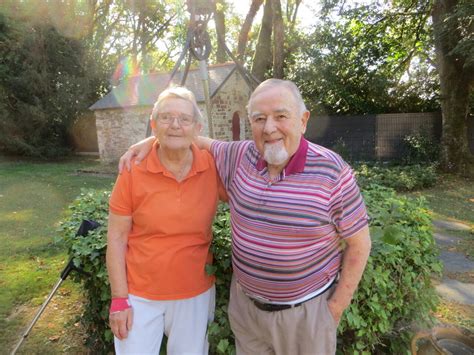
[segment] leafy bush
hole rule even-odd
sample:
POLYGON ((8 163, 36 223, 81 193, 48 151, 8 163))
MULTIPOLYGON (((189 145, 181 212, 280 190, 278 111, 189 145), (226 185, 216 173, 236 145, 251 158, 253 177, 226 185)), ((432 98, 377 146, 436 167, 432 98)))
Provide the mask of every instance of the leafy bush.
MULTIPOLYGON (((338 349, 339 353, 356 353, 367 354, 371 352, 406 353, 412 324, 419 324, 430 320, 429 312, 435 308, 437 300, 431 282, 432 273, 440 272, 441 268, 431 230, 431 221, 424 199, 414 200, 396 195, 394 190, 368 183, 363 193, 369 210, 373 248, 362 281, 351 305, 345 313, 339 326, 338 349)), ((105 267, 106 221, 109 191, 83 191, 77 200, 70 207, 71 213, 61 227, 71 255, 91 276, 75 275, 83 282, 87 300, 83 321, 88 329, 89 343, 98 351, 110 351, 112 344, 112 335, 107 325, 110 294, 105 267), (95 219, 104 226, 85 237, 74 237, 82 219, 95 219)), ((227 311, 231 277, 230 221, 228 207, 220 206, 213 225, 214 237, 212 248, 214 255, 214 265, 208 268, 208 272, 215 273, 217 294, 215 320, 208 328, 211 354, 235 354, 234 339, 228 322, 227 311)))
POLYGON ((395 189, 397 191, 410 191, 418 189, 427 188, 433 186, 437 181, 436 165, 420 165, 398 166, 386 167, 377 165, 371 166, 365 164, 361 164, 355 168, 357 179, 362 188, 371 184, 376 184, 395 189))
MULTIPOLYGON (((74 260, 75 265, 87 272, 89 276, 76 273, 72 273, 74 280, 82 283, 86 299, 82 318, 87 334, 87 344, 94 352, 103 353, 113 350, 113 335, 108 325, 108 312, 110 301, 110 288, 105 261, 108 206, 110 195, 110 190, 87 190, 83 189, 78 197, 69 207, 69 213, 66 219, 60 224, 60 232, 71 256, 74 260), (88 233, 87 237, 77 237, 76 233, 83 219, 91 219, 100 223, 101 227, 88 233)), ((227 315, 227 310, 232 272, 230 254, 230 224, 228 207, 220 205, 213 226, 214 239, 212 245, 215 261, 213 266, 208 266, 208 272, 216 274, 216 303, 215 320, 208 329, 211 353, 231 353, 235 350, 232 332, 231 332, 227 315)))
MULTIPOLYGON (((433 273, 439 273, 441 268, 431 230, 431 220, 424 199, 413 200, 397 196, 392 189, 372 184, 363 193, 369 209, 373 247, 362 281, 351 305, 345 313, 339 327, 338 352, 368 354, 373 353, 407 353, 412 324, 421 325, 431 320, 430 311, 435 309, 438 300, 430 280, 433 273)), ((225 281, 218 286, 217 292, 221 293, 218 297, 216 316, 216 321, 211 327, 210 335, 212 340, 213 331, 219 336, 221 346, 216 348, 218 353, 231 354, 234 350, 232 335, 228 328, 226 312, 230 282, 229 256, 230 252, 230 235, 224 229, 229 228, 229 213, 223 209, 216 219, 219 223, 213 246, 223 258, 216 256, 215 270, 218 280, 225 281), (221 236, 225 236, 225 242, 220 241, 221 236)), ((217 341, 211 341, 215 346, 217 341)))
POLYGON ((108 325, 108 309, 110 302, 110 288, 105 261, 107 224, 108 216, 108 201, 110 197, 110 190, 82 190, 80 195, 69 207, 70 215, 60 224, 60 231, 68 248, 69 254, 74 260, 75 265, 90 274, 87 276, 73 272, 74 280, 82 282, 85 295, 84 313, 82 319, 87 335, 87 344, 93 353, 106 353, 113 350, 113 335, 108 325), (76 237, 76 233, 83 219, 95 220, 102 226, 92 231, 85 237, 76 237))
POLYGON ((435 309, 438 299, 431 282, 431 274, 441 272, 441 264, 438 258, 438 251, 432 235, 431 218, 424 199, 413 199, 397 196, 393 190, 373 184, 363 191, 364 198, 369 210, 371 235, 373 244, 370 258, 358 289, 351 304, 340 323, 338 350, 343 353, 373 353, 408 354, 408 345, 412 327, 425 324, 431 320, 430 311, 435 309))
POLYGON ((76 39, 67 37, 55 29, 46 17, 39 23, 21 11, 34 12, 30 10, 33 3, 19 2, 9 5, 2 2, 2 11, 0 15, 0 109, 0 152, 38 157, 60 157, 70 152, 68 145, 68 130, 80 112, 84 112, 99 96, 99 89, 105 82, 105 73, 101 73, 93 60, 89 60, 84 43, 76 39), (9 7, 16 10, 9 13, 9 7))
POLYGON ((231 354, 235 353, 234 338, 230 328, 227 312, 229 300, 231 277, 232 279, 231 256, 231 242, 230 219, 229 209, 227 205, 220 205, 213 224, 213 234, 214 236, 211 248, 214 256, 214 265, 207 271, 216 276, 216 306, 214 322, 208 327, 208 334, 210 345, 210 352, 217 354, 231 354))
POLYGON ((413 164, 434 163, 439 160, 440 150, 440 145, 427 136, 418 133, 416 134, 408 135, 404 137, 403 142, 403 155, 402 162, 406 164, 413 164))

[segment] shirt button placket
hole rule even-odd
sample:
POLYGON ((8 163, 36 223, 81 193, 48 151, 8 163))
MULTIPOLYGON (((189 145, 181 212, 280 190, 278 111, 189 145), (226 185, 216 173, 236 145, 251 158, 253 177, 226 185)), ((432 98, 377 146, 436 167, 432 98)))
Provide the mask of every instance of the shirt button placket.
POLYGON ((176 190, 177 192, 177 203, 180 204, 181 202, 181 183, 177 182, 176 190))

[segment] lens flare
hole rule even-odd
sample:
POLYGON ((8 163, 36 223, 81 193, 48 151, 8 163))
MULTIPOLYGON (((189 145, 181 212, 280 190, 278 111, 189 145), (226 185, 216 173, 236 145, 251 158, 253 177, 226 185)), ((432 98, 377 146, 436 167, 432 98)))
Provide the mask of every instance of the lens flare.
POLYGON ((92 3, 84 1, 74 1, 52 0, 47 1, 27 0, 17 1, 19 0, 0 0, 0 13, 22 22, 28 22, 34 25, 50 25, 54 27, 58 33, 68 38, 80 39, 88 35, 92 28, 93 16, 93 12, 92 3))
POLYGON ((146 76, 140 76, 140 69, 135 60, 131 57, 124 57, 118 64, 112 76, 111 81, 113 84, 118 86, 111 92, 115 96, 115 101, 122 107, 139 105, 147 99, 147 92, 150 85, 145 84, 147 81, 146 76))
POLYGON ((117 83, 121 80, 125 78, 129 78, 133 76, 139 75, 140 71, 136 62, 137 61, 130 57, 124 57, 118 64, 111 78, 113 83, 117 83))
POLYGON ((92 20, 93 18, 90 5, 87 2, 77 1, 68 2, 56 1, 54 2, 48 2, 48 12, 51 23, 59 33, 68 38, 80 39, 86 36, 92 25, 92 20))

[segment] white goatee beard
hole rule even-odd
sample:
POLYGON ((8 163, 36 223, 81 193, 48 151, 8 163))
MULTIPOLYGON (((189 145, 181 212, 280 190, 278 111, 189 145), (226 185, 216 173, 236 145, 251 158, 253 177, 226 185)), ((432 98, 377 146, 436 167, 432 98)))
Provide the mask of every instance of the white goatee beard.
POLYGON ((282 143, 279 143, 275 144, 264 144, 264 159, 268 164, 273 165, 280 165, 284 163, 288 160, 289 156, 288 152, 287 152, 282 143))

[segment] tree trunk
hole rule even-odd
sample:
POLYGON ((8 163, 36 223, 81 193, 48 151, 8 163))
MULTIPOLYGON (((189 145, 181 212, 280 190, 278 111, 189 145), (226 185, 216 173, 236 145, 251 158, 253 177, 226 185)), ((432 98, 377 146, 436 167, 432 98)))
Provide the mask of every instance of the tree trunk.
MULTIPOLYGON (((226 30, 225 25, 225 4, 224 0, 216 0, 215 20, 216 32, 219 39, 219 35, 220 36, 225 39, 226 30)), ((216 58, 217 63, 222 63, 226 62, 227 56, 224 48, 220 41, 217 41, 217 45, 216 58)))
POLYGON ((259 9, 263 3, 263 0, 252 0, 251 6, 239 33, 238 46, 237 51, 237 55, 238 59, 243 59, 245 52, 248 40, 248 35, 250 31, 254 18, 259 9))
POLYGON ((260 31, 253 61, 252 70, 253 75, 260 80, 263 80, 266 72, 272 67, 272 43, 271 39, 272 33, 273 16, 272 5, 272 0, 265 0, 264 12, 260 31))
POLYGON ((286 18, 289 25, 290 32, 294 31, 294 30, 296 23, 296 19, 299 7, 301 3, 301 0, 296 0, 293 2, 289 0, 287 0, 286 11, 286 18))
POLYGON ((282 16, 281 5, 280 0, 272 0, 273 20, 273 45, 274 43, 273 52, 273 78, 283 78, 283 67, 285 55, 284 45, 285 41, 284 24, 282 16))
POLYGON ((443 31, 445 16, 450 14, 458 2, 457 0, 437 0, 434 4, 432 15, 434 31, 437 65, 440 82, 440 86, 442 117, 441 166, 444 171, 451 172, 460 172, 466 167, 466 163, 472 158, 468 146, 467 123, 469 108, 469 95, 471 78, 464 70, 464 59, 458 55, 450 53, 452 50, 461 39, 458 29, 454 30, 443 31))

